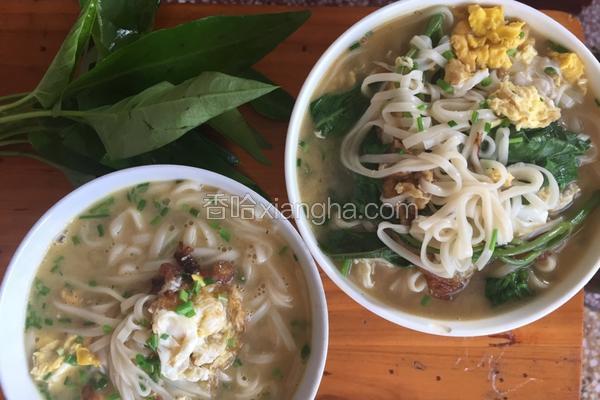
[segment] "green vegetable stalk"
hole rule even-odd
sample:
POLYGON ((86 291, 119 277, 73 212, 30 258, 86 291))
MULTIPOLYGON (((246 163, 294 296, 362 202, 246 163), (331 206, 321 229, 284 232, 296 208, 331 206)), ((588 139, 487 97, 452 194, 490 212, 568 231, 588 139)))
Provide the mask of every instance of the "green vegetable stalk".
POLYGON ((37 87, 32 92, 0 97, 0 157, 21 156, 37 159, 63 169, 75 184, 121 168, 152 163, 175 163, 207 168, 251 185, 252 181, 236 170, 238 158, 204 136, 211 129, 245 150, 261 163, 269 164, 262 150, 269 147, 263 136, 249 125, 237 108, 249 102, 261 115, 282 121, 288 118, 294 103, 293 98, 251 67, 306 21, 309 12, 291 12, 275 14, 209 17, 182 24, 173 28, 151 31, 159 2, 155 0, 81 0, 81 13, 37 87))

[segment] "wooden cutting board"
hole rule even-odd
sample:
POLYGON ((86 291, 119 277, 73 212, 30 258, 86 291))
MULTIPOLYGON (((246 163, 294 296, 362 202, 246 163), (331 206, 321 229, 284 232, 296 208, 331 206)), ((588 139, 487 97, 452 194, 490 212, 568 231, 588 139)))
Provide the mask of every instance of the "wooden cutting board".
MULTIPOLYGON (((466 339, 439 337, 420 333, 396 326, 366 311, 341 291, 321 272, 329 304, 330 344, 327 364, 317 400, 349 399, 371 400, 390 399, 501 399, 561 399, 579 399, 582 340, 583 298, 581 293, 551 315, 535 323, 502 336, 466 339)), ((1 0, 0 8, 0 95, 30 90, 38 82, 77 14, 77 1, 70 0, 1 0)), ((21 159, 0 159, 0 274, 4 271, 17 245, 34 222, 54 203, 72 189, 61 173, 36 161, 21 159)), ((335 38, 360 18, 371 12, 373 8, 351 7, 338 8, 318 7, 312 9, 314 15, 300 30, 259 64, 260 69, 291 92, 297 94, 312 65, 335 38)), ((282 160, 287 125, 252 117, 253 124, 266 134, 274 147, 268 154, 273 163, 270 167, 259 165, 238 150, 244 168, 273 198, 286 199, 282 160)), ((170 4, 160 8, 158 26, 170 26, 207 15, 273 12, 291 9, 287 7, 259 6, 215 6, 170 4)), ((581 38, 583 34, 580 23, 566 13, 547 12, 581 38)))

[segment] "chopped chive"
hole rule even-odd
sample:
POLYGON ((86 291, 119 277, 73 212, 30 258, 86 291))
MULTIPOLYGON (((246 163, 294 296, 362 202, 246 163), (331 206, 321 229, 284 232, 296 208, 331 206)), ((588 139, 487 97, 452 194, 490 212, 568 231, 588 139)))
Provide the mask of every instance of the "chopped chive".
POLYGON ((102 326, 102 329, 105 334, 109 334, 113 331, 113 327, 109 325, 106 324, 102 326))
POLYGON ((137 204, 137 210, 139 211, 143 211, 146 205, 146 201, 145 199, 141 199, 137 204))
POLYGON ((421 105, 420 103, 417 107, 418 110, 425 111, 427 108, 427 104, 423 103, 421 105))
POLYGON ((53 324, 53 320, 50 318, 45 318, 44 321, 45 324, 49 326, 52 326, 53 324))
POLYGON ((448 60, 454 59, 455 57, 454 52, 453 54, 452 50, 448 50, 444 52, 443 51, 442 56, 448 60))
POLYGON ((424 129, 423 118, 422 116, 418 116, 416 120, 417 122, 417 128, 419 132, 423 131, 424 129))
POLYGON ((192 317, 195 315, 195 311, 193 307, 192 301, 188 301, 184 303, 177 306, 175 310, 176 313, 188 317, 192 317))
POLYGON ((548 47, 552 50, 558 53, 566 53, 570 52, 570 50, 562 45, 552 41, 548 41, 548 47))
POLYGON ((423 295, 420 301, 421 306, 426 306, 430 303, 431 299, 431 296, 427 295, 423 295))
POLYGON ((97 285, 97 281, 93 280, 90 280, 88 283, 89 286, 92 287, 96 287, 97 285))
POLYGON ((301 167, 302 163, 302 159, 301 158, 297 158, 297 163, 296 161, 297 167, 301 167))
POLYGON ((289 246, 285 245, 281 247, 278 252, 278 255, 282 255, 286 253, 288 249, 288 247, 289 246))
POLYGON ((189 211, 190 215, 192 215, 194 217, 198 217, 199 213, 199 210, 195 208, 191 207, 189 211))
POLYGON ((491 128, 491 123, 489 122, 485 122, 484 128, 485 132, 490 132, 492 127, 491 128))
POLYGON ((169 334, 165 333, 164 333, 160 335, 160 339, 163 340, 165 340, 169 338, 170 336, 169 334))
POLYGON ((350 46, 349 46, 348 50, 351 51, 356 49, 360 47, 360 42, 355 42, 350 46))
POLYGON ((509 144, 517 144, 523 142, 523 137, 514 137, 509 139, 509 144))
POLYGON ((347 276, 348 276, 351 268, 352 263, 352 259, 344 259, 344 260, 341 267, 341 271, 342 275, 347 276))
POLYGON ((151 225, 155 225, 159 223, 161 221, 161 217, 162 216, 158 215, 154 217, 150 222, 151 225))
POLYGON ((508 49, 506 52, 506 54, 510 57, 514 57, 517 52, 517 49, 513 48, 512 49, 508 49))
POLYGON ((279 367, 275 367, 274 369, 273 367, 272 373, 273 377, 278 380, 282 380, 283 378, 283 374, 280 368, 279 367))
POLYGON ((181 301, 185 303, 186 302, 189 300, 189 293, 185 290, 180 290, 178 296, 181 301))
POLYGON ((544 68, 544 73, 551 76, 557 75, 558 73, 556 69, 552 67, 548 67, 544 68))
POLYGON ((64 317, 66 318, 60 318, 59 317, 58 322, 66 324, 72 323, 72 320, 70 318, 64 317))
POLYGON ((304 140, 300 140, 298 146, 304 151, 306 151, 308 147, 308 145, 304 140))
POLYGON ((497 228, 494 228, 492 232, 492 234, 489 245, 489 250, 493 252, 495 249, 497 240, 498 230, 497 228))
POLYGON ((412 118, 412 114, 409 112, 402 112, 402 117, 407 118, 412 118))
POLYGON ((79 216, 79 219, 91 219, 106 218, 110 216, 110 214, 106 214, 106 213, 104 214, 86 214, 79 216))
POLYGON ((523 39, 525 37, 525 33, 526 32, 522 31, 519 33, 519 38, 523 39))
POLYGON ((199 275, 192 275, 193 283, 194 281, 192 290, 193 294, 198 294, 200 291, 202 287, 206 286, 205 280, 199 275))
POLYGON ((473 111, 471 115, 471 123, 473 123, 473 124, 477 122, 479 118, 479 113, 477 111, 473 111))
POLYGON ((98 224, 97 227, 98 236, 101 237, 103 237, 105 232, 104 227, 102 224, 98 224))
POLYGON ((236 357, 233 363, 233 366, 238 367, 243 365, 241 360, 237 357, 236 357))
POLYGON ((453 94, 454 93, 454 89, 449 83, 444 80, 440 78, 440 79, 437 80, 436 83, 443 91, 449 94, 453 94))
POLYGON ((487 100, 483 100, 483 101, 479 103, 479 107, 480 109, 484 109, 489 108, 489 104, 488 104, 487 100))
POLYGON ((64 362, 71 365, 75 365, 77 364, 75 355, 73 354, 69 354, 64 358, 64 362))
POLYGON ((509 127, 511 124, 510 120, 506 118, 502 119, 500 126, 503 127, 509 127))
POLYGON ((230 349, 234 349, 237 345, 237 340, 233 337, 231 337, 227 339, 227 348, 230 349))
POLYGON ((79 245, 81 242, 81 238, 80 240, 79 236, 75 235, 71 237, 72 243, 75 245, 79 245))
POLYGON ((106 398, 106 400, 121 400, 121 398, 119 394, 115 393, 110 393, 106 398))
POLYGON ((219 230, 219 234, 221 238, 227 242, 229 242, 231 239, 231 235, 229 231, 223 228, 220 228, 219 230))
POLYGON ((311 349, 309 345, 308 344, 304 344, 304 345, 301 349, 301 350, 300 354, 303 361, 307 361, 310 355, 311 351, 311 349))
POLYGON ((146 342, 146 346, 151 350, 155 352, 157 351, 158 347, 158 343, 159 339, 158 335, 154 333, 154 334, 151 335, 146 342))
POLYGON ((489 77, 484 78, 480 83, 481 86, 486 87, 492 84, 492 78, 488 76, 489 77))
POLYGON ((447 122, 447 123, 449 127, 453 127, 459 124, 456 123, 458 122, 453 121, 455 120, 451 120, 447 122))

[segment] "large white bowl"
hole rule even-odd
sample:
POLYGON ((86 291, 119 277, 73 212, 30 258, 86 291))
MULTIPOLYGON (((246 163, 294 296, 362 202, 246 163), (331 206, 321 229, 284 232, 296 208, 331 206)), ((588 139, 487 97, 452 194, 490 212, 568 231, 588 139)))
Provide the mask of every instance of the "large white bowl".
POLYGON ((315 398, 325 364, 328 340, 328 329, 327 308, 323 287, 315 263, 293 226, 265 199, 245 186, 231 179, 206 170, 181 166, 165 165, 157 165, 123 170, 99 178, 75 190, 57 203, 34 225, 20 245, 11 261, 0 290, 0 314, 2 321, 0 332, 0 381, 3 390, 8 399, 42 399, 29 375, 24 343, 24 330, 28 297, 35 274, 53 239, 78 215, 107 194, 147 181, 175 180, 179 179, 192 180, 221 189, 234 195, 244 196, 248 193, 257 205, 265 207, 274 219, 274 223, 279 225, 279 230, 299 259, 308 287, 312 317, 311 354, 306 366, 306 370, 293 399, 302 400, 315 398))
MULTIPOLYGON (((536 32, 540 33, 542 37, 558 42, 575 51, 585 62, 589 86, 593 93, 600 94, 600 65, 592 54, 571 32, 551 18, 537 10, 515 1, 491 0, 474 1, 454 0, 405 0, 391 4, 376 11, 361 20, 345 32, 326 50, 310 73, 302 88, 294 108, 288 131, 285 159, 286 182, 289 199, 292 204, 299 204, 302 200, 297 178, 297 152, 302 123, 315 92, 324 76, 334 63, 352 44, 361 39, 365 33, 376 29, 387 23, 434 6, 443 5, 451 7, 475 3, 486 5, 503 5, 507 16, 523 20, 536 32)), ((292 207, 297 225, 302 236, 316 260, 332 281, 354 300, 375 314, 399 325, 423 332, 448 336, 475 336, 492 334, 517 328, 541 318, 558 308, 576 294, 593 276, 600 267, 600 246, 589 247, 573 265, 569 266, 572 270, 566 279, 555 284, 547 294, 534 299, 511 311, 474 320, 453 320, 424 317, 402 311, 385 304, 367 295, 358 287, 342 276, 330 258, 320 250, 309 223, 299 207, 292 207)), ((597 143, 600 138, 597 131, 593 140, 597 143)), ((600 240, 600 231, 595 231, 594 236, 600 240)))

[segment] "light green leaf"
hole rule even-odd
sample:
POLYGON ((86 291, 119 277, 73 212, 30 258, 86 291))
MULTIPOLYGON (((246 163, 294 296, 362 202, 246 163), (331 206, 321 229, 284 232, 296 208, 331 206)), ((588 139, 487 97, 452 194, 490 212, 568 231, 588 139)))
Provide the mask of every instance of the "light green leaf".
POLYGON ((257 139, 260 135, 257 131, 248 124, 241 113, 236 109, 232 109, 210 120, 208 124, 219 133, 240 146, 261 163, 269 165, 270 162, 263 153, 260 145, 257 139))
POLYGON ((82 10, 78 19, 73 26, 39 84, 29 96, 36 98, 43 107, 47 109, 52 107, 60 98, 64 90, 70 82, 76 67, 77 63, 87 46, 95 19, 97 10, 97 0, 90 0, 82 10))
POLYGON ((274 90, 275 86, 259 82, 237 78, 216 72, 206 72, 177 86, 164 82, 151 87, 136 95, 125 99, 113 105, 82 112, 73 112, 68 115, 82 120, 94 128, 103 142, 109 156, 113 159, 127 158, 159 148, 177 139, 187 132, 214 117, 274 90))

